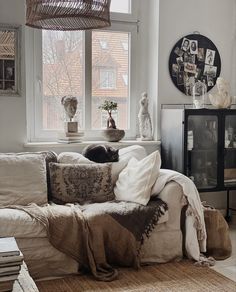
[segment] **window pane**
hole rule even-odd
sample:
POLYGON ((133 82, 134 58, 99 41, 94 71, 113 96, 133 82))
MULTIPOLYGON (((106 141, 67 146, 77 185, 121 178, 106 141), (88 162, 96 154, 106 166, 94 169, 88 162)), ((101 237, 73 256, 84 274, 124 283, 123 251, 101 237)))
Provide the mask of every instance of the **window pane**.
POLYGON ((118 103, 118 110, 111 115, 115 118, 117 127, 123 129, 128 129, 129 125, 129 71, 129 51, 130 51, 129 44, 130 33, 124 32, 93 31, 92 36, 92 116, 91 114, 92 122, 92 129, 100 129, 105 127, 107 123, 104 123, 104 112, 98 109, 99 105, 105 100, 110 100, 118 103), (102 40, 106 40, 109 49, 105 51, 101 49, 100 42, 102 40), (127 43, 128 50, 124 50, 123 43, 127 43))
POLYGON ((111 0, 111 12, 124 13, 131 13, 131 0, 111 0))
POLYGON ((115 89, 116 87, 116 70, 113 68, 100 68, 100 74, 99 79, 100 77, 100 84, 99 82, 100 87, 98 88, 103 89, 115 89))
POLYGON ((83 65, 84 60, 83 53, 83 33, 80 31, 66 32, 56 31, 43 31, 43 111, 43 129, 48 129, 52 130, 57 129, 63 129, 64 114, 63 107, 61 104, 61 98, 66 95, 76 96, 78 100, 77 114, 75 119, 79 121, 80 127, 83 127, 84 98, 83 65))

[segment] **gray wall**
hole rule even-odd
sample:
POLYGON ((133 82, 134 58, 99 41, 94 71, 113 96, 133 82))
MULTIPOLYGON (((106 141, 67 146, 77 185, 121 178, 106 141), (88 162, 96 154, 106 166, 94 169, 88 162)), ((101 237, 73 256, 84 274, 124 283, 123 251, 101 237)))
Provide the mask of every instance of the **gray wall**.
MULTIPOLYGON (((26 111, 25 88, 24 51, 24 32, 22 32, 22 40, 21 44, 22 55, 21 59, 22 67, 22 93, 21 97, 6 97, 0 96, 0 152, 13 151, 23 151, 23 144, 26 139, 26 111)), ((22 25, 25 23, 24 0, 0 0, 0 23, 4 23, 22 25)))
MULTIPOLYGON (((168 65, 168 61, 170 52, 176 42, 185 35, 190 34, 197 31, 211 39, 215 44, 219 51, 222 63, 221 76, 230 81, 233 95, 236 95, 235 71, 236 71, 234 63, 235 57, 235 24, 235 0, 228 0, 224 1, 220 0, 180 0, 176 1, 168 0, 160 0, 160 12, 159 49, 159 68, 158 91, 158 101, 159 105, 167 103, 192 103, 191 97, 187 97, 174 86, 169 76, 168 65)), ((160 137, 160 132, 158 132, 158 137, 160 137)))

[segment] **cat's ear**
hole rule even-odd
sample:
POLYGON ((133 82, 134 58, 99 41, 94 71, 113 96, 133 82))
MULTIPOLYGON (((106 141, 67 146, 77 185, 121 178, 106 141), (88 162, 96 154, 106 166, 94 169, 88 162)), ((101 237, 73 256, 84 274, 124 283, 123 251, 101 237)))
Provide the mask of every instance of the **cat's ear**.
POLYGON ((66 97, 65 95, 63 98, 62 96, 61 103, 63 105, 64 105, 64 101, 66 97))

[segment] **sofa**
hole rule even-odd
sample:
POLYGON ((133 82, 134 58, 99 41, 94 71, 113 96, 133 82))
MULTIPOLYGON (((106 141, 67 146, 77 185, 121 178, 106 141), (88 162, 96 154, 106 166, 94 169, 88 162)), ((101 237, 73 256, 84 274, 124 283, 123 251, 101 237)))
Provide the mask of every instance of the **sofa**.
MULTIPOLYGON (((49 163, 54 162, 70 164, 85 164, 89 162, 80 154, 67 152, 57 155, 51 151, 37 153, 0 154, 0 183, 6 184, 6 180, 11 181, 6 186, 4 190, 0 189, 0 237, 14 236, 23 255, 31 275, 34 279, 38 279, 61 276, 78 273, 79 267, 78 263, 72 258, 53 247, 49 241, 45 228, 42 224, 23 211, 6 207, 9 205, 34 203, 41 205, 46 201, 41 201, 40 196, 45 196, 45 187, 46 185, 47 199, 49 203, 52 199, 49 169, 49 163), (7 168, 12 158, 16 158, 20 161, 22 156, 30 159, 23 163, 31 164, 27 171, 27 167, 22 169, 24 179, 19 182, 13 177, 4 177, 7 168), (37 155, 45 158, 45 182, 41 181, 37 178, 38 174, 34 169, 35 165, 31 163, 34 158, 37 164, 37 155), (25 197, 23 194, 23 203, 19 203, 18 198, 15 202, 5 201, 4 191, 9 192, 9 196, 17 192, 17 187, 25 189, 25 197), (37 192, 37 188, 43 188, 43 194, 37 192), (7 164, 2 163, 7 156, 7 164)), ((183 200, 184 196, 182 187, 174 181, 169 181, 157 196, 168 204, 168 209, 160 218, 149 237, 145 238, 141 251, 141 261, 143 264, 152 263, 163 263, 174 260, 180 260, 183 256, 183 231, 185 219, 183 209, 187 202, 183 200)), ((136 145, 127 147, 119 150, 119 162, 112 163, 112 179, 115 184, 121 172, 127 165, 131 158, 136 158, 138 161, 144 159, 147 155, 144 148, 136 145)), ((40 168, 39 172, 44 171, 40 168)))

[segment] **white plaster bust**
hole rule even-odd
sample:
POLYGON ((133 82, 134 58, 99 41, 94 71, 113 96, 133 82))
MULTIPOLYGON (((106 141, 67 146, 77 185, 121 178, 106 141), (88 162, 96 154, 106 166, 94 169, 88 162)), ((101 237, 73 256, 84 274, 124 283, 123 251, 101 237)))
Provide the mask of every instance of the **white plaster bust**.
POLYGON ((72 121, 76 113, 77 109, 78 101, 76 97, 72 96, 65 96, 61 98, 61 103, 64 107, 65 112, 67 117, 69 120, 70 121, 72 121))
POLYGON ((140 108, 138 115, 139 125, 140 135, 140 139, 143 140, 153 140, 152 131, 152 125, 150 115, 148 109, 148 105, 149 101, 148 100, 147 94, 148 93, 144 92, 141 97, 140 102, 139 100, 140 108))
POLYGON ((224 79, 222 77, 218 77, 216 83, 218 91, 217 93, 213 94, 209 94, 209 97, 210 101, 214 107, 219 108, 229 108, 231 105, 232 101, 232 97, 229 93, 229 91, 230 87, 228 82, 224 79))

